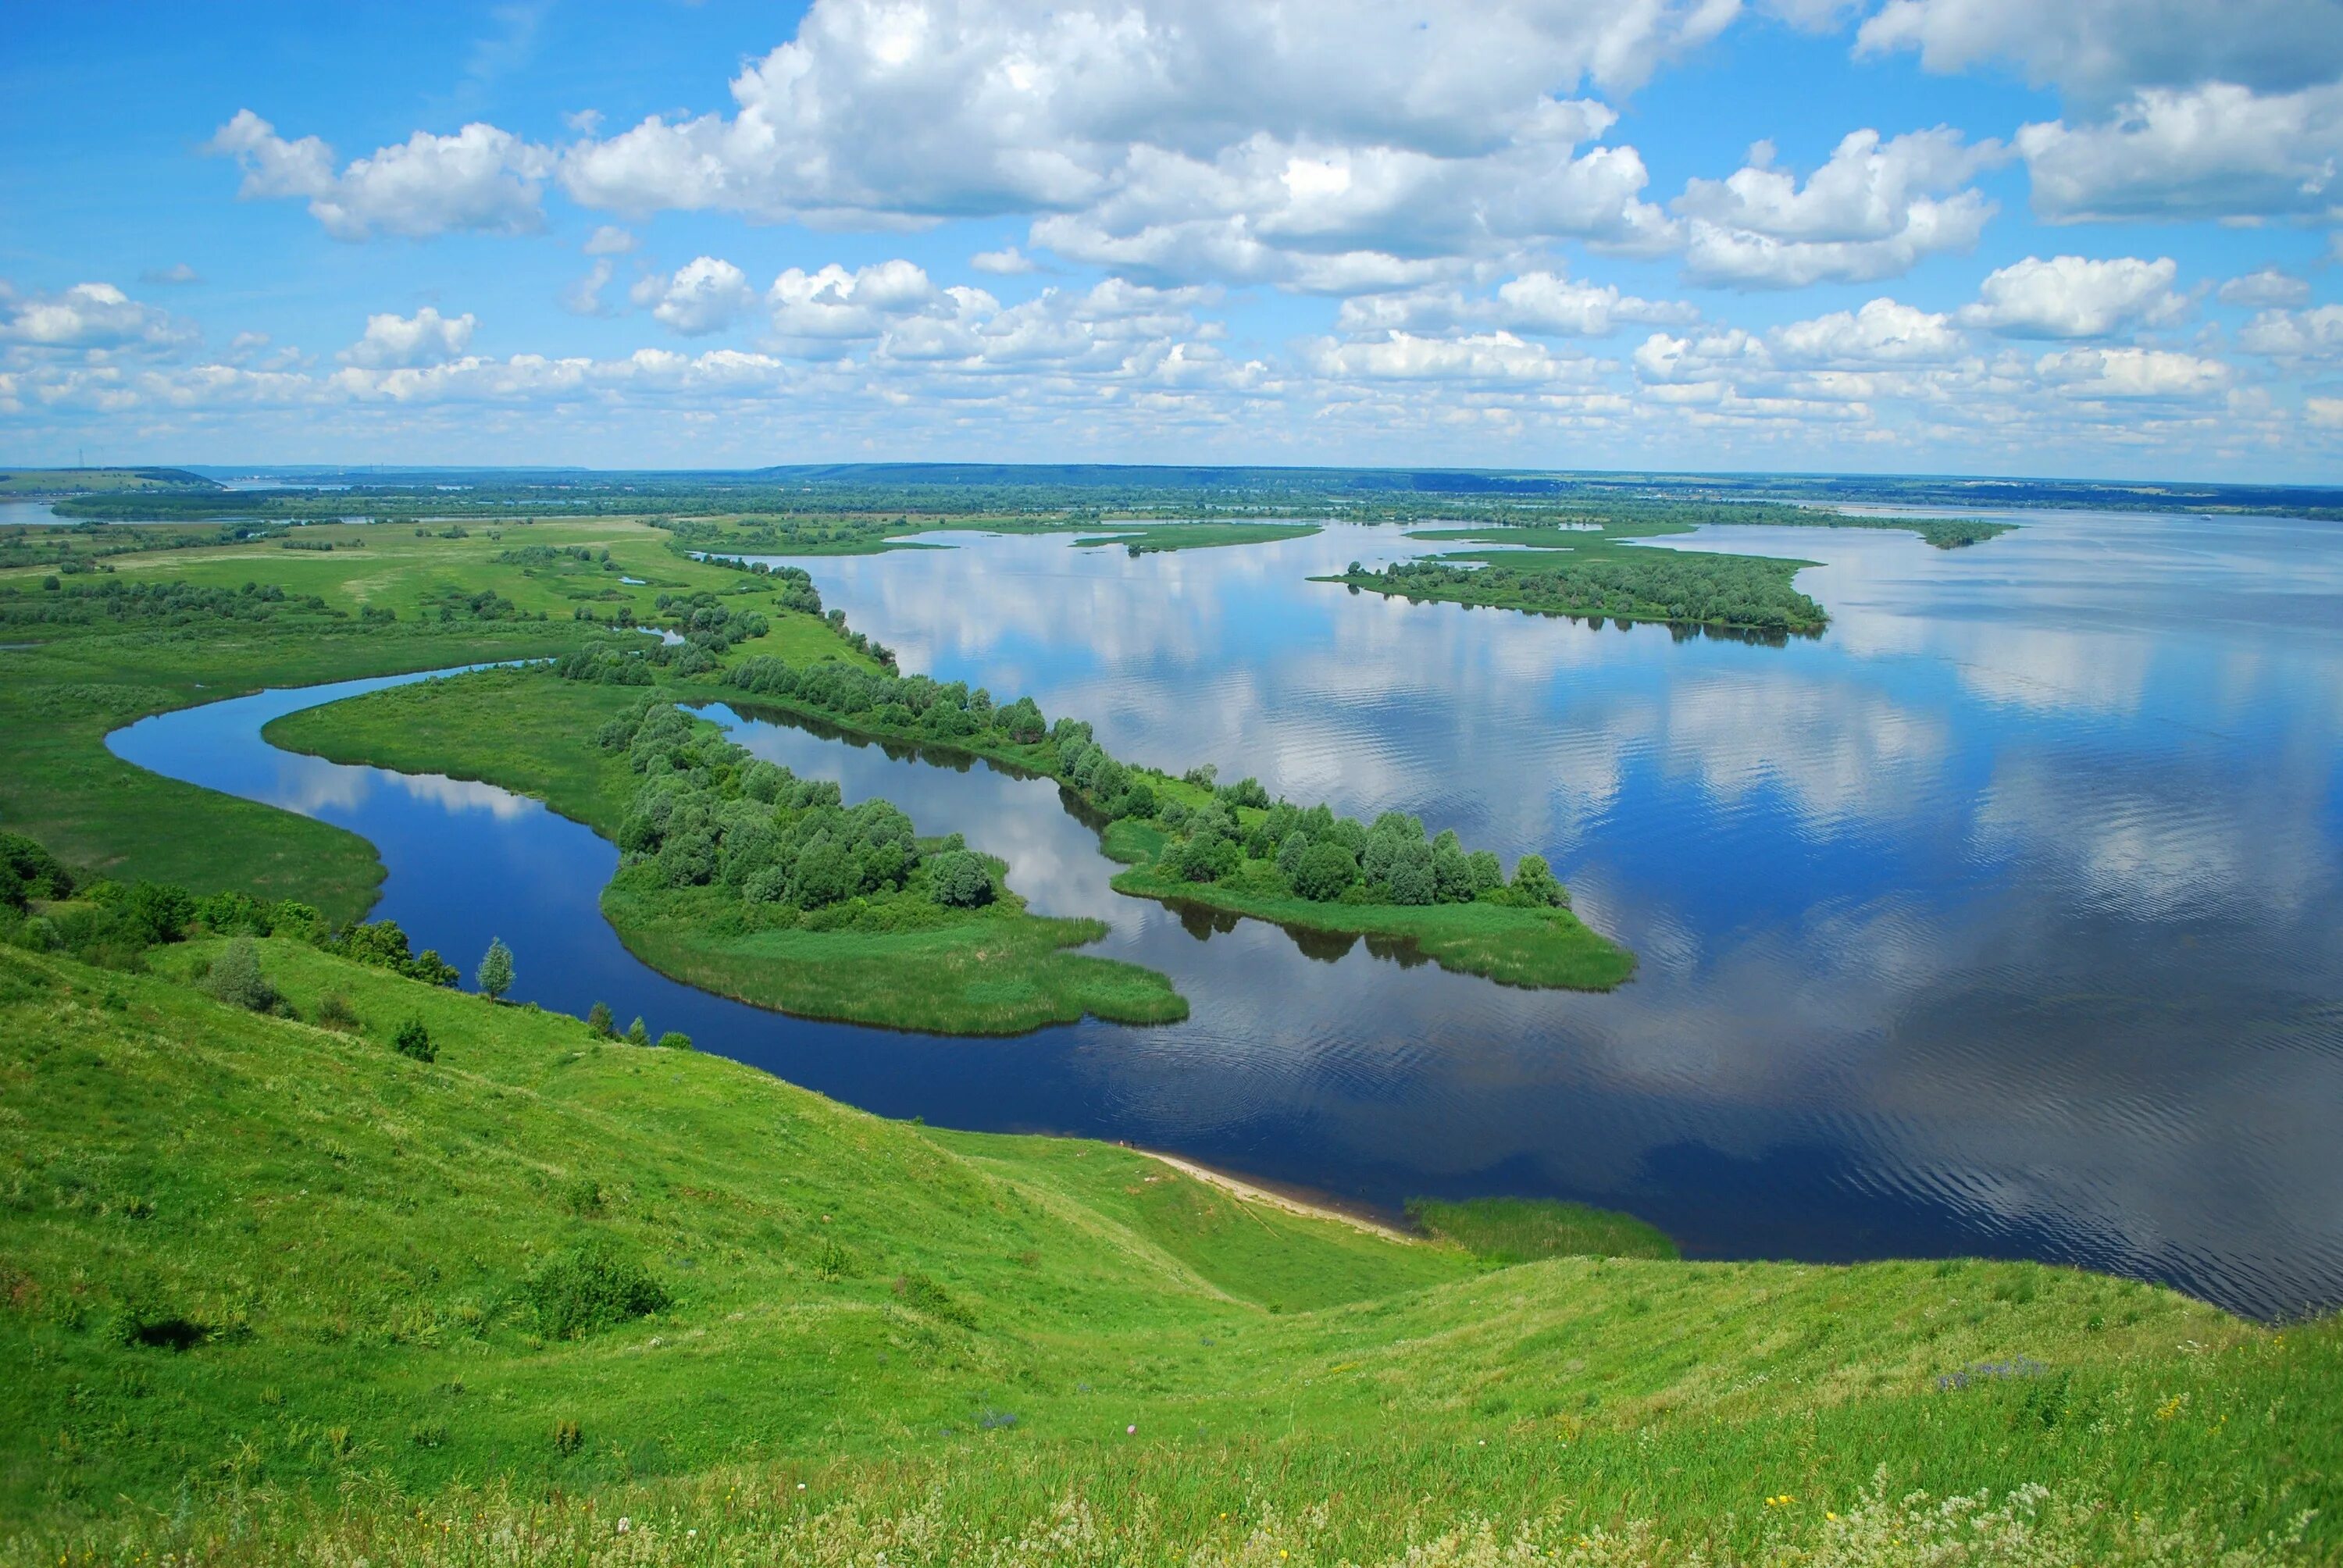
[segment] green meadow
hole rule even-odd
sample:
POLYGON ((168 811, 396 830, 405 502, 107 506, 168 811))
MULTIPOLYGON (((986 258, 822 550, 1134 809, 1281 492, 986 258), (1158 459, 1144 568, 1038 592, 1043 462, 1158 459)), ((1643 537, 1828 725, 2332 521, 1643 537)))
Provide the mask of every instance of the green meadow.
POLYGON ((2343 1406, 2343 1337, 2332 1322, 2267 1331, 2151 1287, 2022 1263, 1720 1264, 1580 1256, 1510 1264, 1449 1241, 1404 1242, 1236 1199, 1139 1154, 1095 1143, 954 1133, 875 1119, 722 1059, 607 1041, 574 1020, 460 995, 275 939, 256 945, 287 1017, 233 1008, 189 985, 225 949, 202 938, 151 951, 138 974, 0 948, 1 1342, 15 1373, 0 1390, 0 1561, 236 1563, 2252 1563, 2328 1560, 2343 1406), (428 1032, 431 1062, 390 1049, 410 1020, 428 1032))

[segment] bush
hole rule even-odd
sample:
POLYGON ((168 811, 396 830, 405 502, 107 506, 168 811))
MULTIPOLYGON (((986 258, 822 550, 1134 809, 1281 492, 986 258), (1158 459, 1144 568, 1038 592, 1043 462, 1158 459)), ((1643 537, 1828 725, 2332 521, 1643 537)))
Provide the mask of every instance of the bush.
POLYGON ((201 982, 201 989, 222 1002, 260 1012, 275 1011, 282 999, 260 970, 256 950, 251 939, 239 937, 231 941, 201 982))
POLYGON ((411 1016, 400 1025, 392 1040, 392 1048, 401 1054, 421 1062, 436 1061, 436 1048, 432 1042, 427 1027, 419 1017, 411 1016))
POLYGON ((995 893, 990 869, 977 854, 964 849, 938 854, 929 864, 933 901, 948 908, 975 908, 990 902, 995 893))
POLYGON ((319 1000, 314 1021, 320 1027, 351 1033, 362 1026, 346 996, 337 992, 327 994, 319 1000))
POLYGON ((35 840, 20 834, 0 831, 0 903, 23 910, 32 899, 54 900, 70 897, 76 882, 70 870, 35 840))
POLYGON ((691 1037, 680 1031, 669 1030, 662 1032, 656 1043, 657 1048, 689 1051, 693 1048, 691 1037))
POLYGON ((1314 901, 1332 901, 1338 899, 1358 880, 1358 864, 1348 849, 1336 843, 1322 842, 1310 846, 1301 856, 1292 878, 1295 891, 1302 897, 1314 901))
POLYGON ((625 1256, 606 1241, 596 1241, 544 1261, 523 1283, 521 1293, 536 1313, 539 1332, 548 1339, 578 1339, 605 1328, 665 1309, 672 1300, 665 1289, 639 1261, 625 1256))

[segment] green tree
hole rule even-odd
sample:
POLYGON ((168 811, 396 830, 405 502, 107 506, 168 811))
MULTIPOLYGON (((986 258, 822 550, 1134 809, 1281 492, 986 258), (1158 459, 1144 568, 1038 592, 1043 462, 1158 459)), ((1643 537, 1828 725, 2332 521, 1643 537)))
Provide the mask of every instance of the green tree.
POLYGON ((979 856, 964 849, 940 854, 929 862, 933 901, 949 908, 974 908, 991 901, 994 887, 988 869, 979 856))
POLYGON ((1554 876, 1545 859, 1534 853, 1523 856, 1517 864, 1511 889, 1517 902, 1533 907, 1568 907, 1567 894, 1560 881, 1554 876))
POLYGON ((688 1051, 693 1049, 691 1037, 680 1031, 669 1030, 662 1033, 657 1042, 657 1047, 661 1049, 688 1051))
POLYGON ((492 1000, 500 1000, 515 980, 513 955, 498 937, 493 939, 476 972, 476 983, 479 991, 492 1000))
POLYGON ((607 1039, 615 1035, 615 1025, 613 1013, 606 1002, 598 1000, 593 1003, 586 1020, 588 1029, 598 1037, 607 1039))
POLYGON ((630 1044, 640 1046, 649 1045, 649 1037, 644 1020, 639 1015, 633 1020, 628 1029, 626 1038, 630 1044))
POLYGON ((1322 842, 1311 845, 1302 855, 1292 879, 1295 890, 1302 897, 1316 901, 1331 901, 1339 898, 1358 879, 1358 863, 1347 849, 1335 843, 1322 842))

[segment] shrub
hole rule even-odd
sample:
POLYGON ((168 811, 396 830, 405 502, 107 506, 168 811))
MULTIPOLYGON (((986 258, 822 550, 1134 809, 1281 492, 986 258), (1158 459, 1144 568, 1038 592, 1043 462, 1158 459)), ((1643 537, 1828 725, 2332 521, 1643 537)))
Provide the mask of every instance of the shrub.
POLYGON ((401 1054, 421 1062, 436 1061, 436 1048, 431 1040, 427 1026, 419 1017, 411 1016, 399 1026, 393 1038, 392 1048, 401 1054))
POLYGON ((579 1422, 573 1419, 565 1419, 557 1422, 552 1439, 557 1452, 564 1455, 574 1455, 583 1448, 583 1434, 579 1422))
POLYGON ((326 994, 318 1002, 315 1021, 320 1027, 347 1032, 355 1031, 361 1026, 361 1021, 355 1013, 347 997, 337 992, 326 994))
POLYGON ((691 1038, 687 1034, 680 1031, 669 1030, 662 1033, 656 1042, 657 1048, 689 1051, 693 1048, 691 1038))
POLYGON ((536 1313, 539 1332, 549 1339, 578 1339, 609 1326, 660 1311, 671 1304, 669 1293, 639 1262, 624 1255, 607 1242, 597 1241, 545 1260, 524 1282, 522 1294, 536 1313))
POLYGON ((1295 891, 1302 897, 1314 901, 1331 901, 1340 898, 1358 879, 1358 864, 1348 849, 1336 843, 1323 842, 1311 845, 1301 856, 1292 877, 1295 891))
POLYGON ((929 864, 934 902, 950 908, 975 908, 990 902, 994 895, 993 883, 988 868, 977 854, 964 849, 937 855, 929 864))
POLYGON ((69 897, 75 887, 73 873, 34 839, 14 832, 0 832, 0 902, 23 910, 30 899, 53 900, 69 897))
POLYGON ((260 970, 256 950, 251 939, 240 937, 231 940, 200 984, 203 990, 222 1002, 260 1012, 274 1011, 282 999, 260 970))

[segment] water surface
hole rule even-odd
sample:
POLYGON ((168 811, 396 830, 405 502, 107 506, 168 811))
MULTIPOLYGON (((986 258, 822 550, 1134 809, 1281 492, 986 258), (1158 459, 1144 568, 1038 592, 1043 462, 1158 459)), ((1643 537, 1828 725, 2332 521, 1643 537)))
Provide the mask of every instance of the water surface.
POLYGON ((1571 880, 1582 913, 1641 955, 1638 978, 1606 997, 1515 990, 1351 950, 1335 958, 1252 921, 1221 931, 1106 890, 1107 867, 1047 783, 941 768, 721 710, 745 745, 999 853, 1041 911, 1102 914, 1116 929, 1099 951, 1167 970, 1195 1007, 1190 1021, 1155 1030, 1084 1023, 1009 1041, 957 1041, 791 1020, 699 995, 634 966, 593 910, 614 851, 582 829, 498 791, 283 757, 256 740, 263 719, 322 694, 275 694, 148 721, 116 739, 134 760, 347 824, 377 842, 391 870, 382 912, 466 964, 498 932, 517 949, 524 995, 576 1012, 596 999, 854 1103, 941 1123, 1121 1138, 1388 1207, 1414 1193, 1546 1192, 1635 1211, 1702 1255, 1832 1259, 1956 1252, 2044 1257, 2173 1282, 2233 1308, 2271 1315, 2343 1301, 2343 923, 2336 920, 2343 801, 2343 530, 2294 520, 2059 513, 1981 548, 1940 553, 1899 532, 1715 529, 1657 548, 1745 549, 1822 561, 1799 579, 1834 615, 1826 635, 1779 648, 1352 594, 1308 576, 1420 552, 1396 530, 1337 527, 1306 541, 1134 558, 1050 537, 942 537, 954 549, 806 560, 828 600, 917 668, 1089 719, 1116 755, 1178 770, 1202 760, 1358 814, 1403 808, 1507 857, 1540 850, 1571 880))

